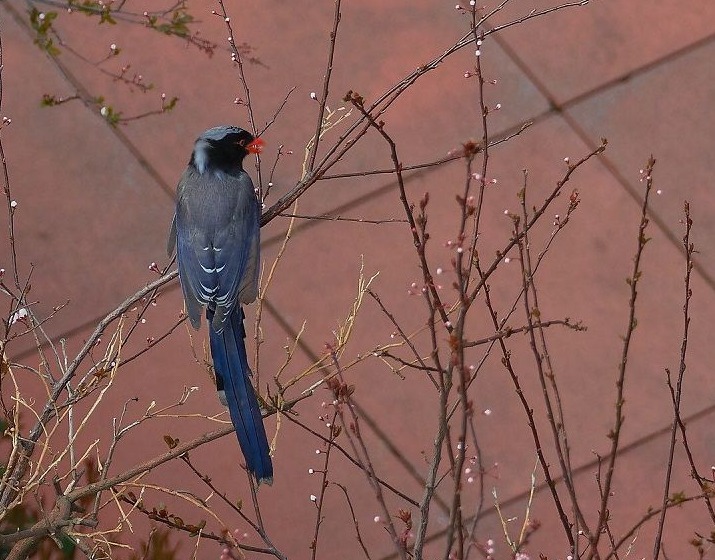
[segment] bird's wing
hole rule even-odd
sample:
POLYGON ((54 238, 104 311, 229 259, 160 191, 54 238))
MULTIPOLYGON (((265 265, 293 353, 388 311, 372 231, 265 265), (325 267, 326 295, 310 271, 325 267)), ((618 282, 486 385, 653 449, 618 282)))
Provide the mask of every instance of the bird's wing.
POLYGON ((254 271, 258 270, 259 218, 258 204, 250 177, 245 172, 238 176, 226 176, 232 192, 236 193, 235 203, 229 224, 216 232, 214 243, 215 267, 218 278, 218 291, 215 299, 216 311, 213 323, 215 328, 220 329, 226 317, 239 302, 249 303, 254 300, 256 291, 257 277, 254 271))
POLYGON ((201 174, 187 170, 180 183, 177 195, 176 229, 177 235, 177 254, 181 282, 190 318, 195 327, 200 321, 200 313, 202 305, 210 305, 215 308, 213 323, 215 330, 220 331, 227 317, 236 305, 247 265, 258 239, 258 207, 250 178, 244 171, 239 175, 230 175, 225 173, 201 174))
POLYGON ((202 307, 210 301, 217 288, 215 279, 203 272, 200 256, 195 250, 197 235, 193 228, 184 225, 180 217, 180 213, 177 209, 177 258, 180 280, 188 315, 194 328, 199 328, 202 307))
POLYGON ((260 241, 258 221, 260 212, 257 209, 256 232, 251 239, 246 267, 242 280, 239 286, 239 302, 247 304, 253 302, 256 298, 258 294, 258 284, 260 268, 260 241))

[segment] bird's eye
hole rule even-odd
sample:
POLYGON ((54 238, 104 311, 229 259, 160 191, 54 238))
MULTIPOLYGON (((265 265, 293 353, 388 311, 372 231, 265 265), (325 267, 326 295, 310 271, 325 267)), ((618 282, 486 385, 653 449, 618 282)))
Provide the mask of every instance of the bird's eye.
POLYGON ((245 147, 246 143, 246 141, 242 139, 242 140, 237 141, 236 144, 242 147, 245 147))

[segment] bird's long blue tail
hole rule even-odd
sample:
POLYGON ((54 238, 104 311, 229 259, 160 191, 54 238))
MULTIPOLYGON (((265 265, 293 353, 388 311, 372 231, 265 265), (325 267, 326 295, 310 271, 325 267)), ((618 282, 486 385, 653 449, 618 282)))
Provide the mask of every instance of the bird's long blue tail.
POLYGON ((206 314, 209 325, 211 353, 217 378, 217 389, 225 391, 226 402, 248 470, 253 473, 259 484, 264 482, 270 485, 273 479, 273 471, 268 442, 258 402, 250 378, 252 374, 248 364, 247 355, 244 342, 245 334, 243 323, 244 313, 238 305, 229 316, 222 331, 217 334, 212 325, 214 311, 207 308, 206 314))

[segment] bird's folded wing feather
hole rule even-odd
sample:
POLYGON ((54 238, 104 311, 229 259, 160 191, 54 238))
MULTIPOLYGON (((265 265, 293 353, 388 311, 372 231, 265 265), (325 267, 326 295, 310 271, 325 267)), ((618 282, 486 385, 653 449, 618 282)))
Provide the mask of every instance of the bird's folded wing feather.
POLYGON ((192 324, 199 324, 201 306, 213 303, 216 309, 213 323, 216 330, 221 330, 221 326, 238 301, 244 281, 244 275, 249 268, 252 277, 259 266, 248 259, 258 259, 258 252, 255 248, 258 238, 258 207, 250 178, 244 173, 238 176, 222 173, 209 174, 187 173, 180 183, 179 188, 176 218, 177 255, 179 262, 180 278, 192 324))

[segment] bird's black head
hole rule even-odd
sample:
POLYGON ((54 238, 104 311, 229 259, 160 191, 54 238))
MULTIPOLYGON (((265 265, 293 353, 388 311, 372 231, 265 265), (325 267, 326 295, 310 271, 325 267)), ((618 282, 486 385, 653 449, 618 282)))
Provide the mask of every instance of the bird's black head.
POLYGON ((227 171, 242 169, 242 163, 246 155, 250 153, 260 153, 263 143, 260 138, 256 138, 250 133, 238 127, 225 125, 208 129, 196 140, 190 163, 201 173, 210 170, 222 170, 227 171))

